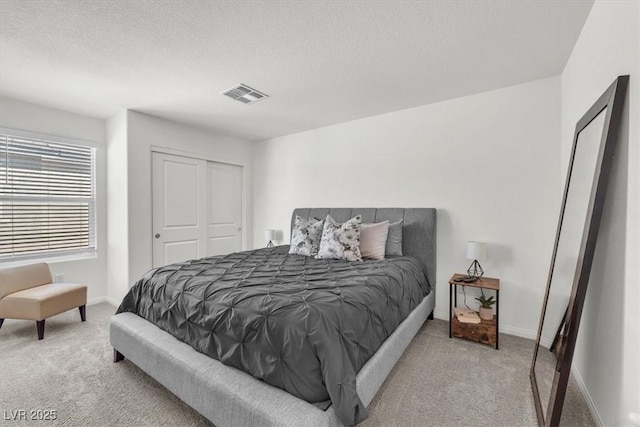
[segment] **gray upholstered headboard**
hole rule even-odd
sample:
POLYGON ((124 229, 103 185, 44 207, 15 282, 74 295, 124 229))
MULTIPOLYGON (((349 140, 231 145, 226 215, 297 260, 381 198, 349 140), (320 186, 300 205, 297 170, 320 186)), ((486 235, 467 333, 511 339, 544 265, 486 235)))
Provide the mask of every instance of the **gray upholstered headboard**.
POLYGON ((363 216, 363 223, 373 223, 387 220, 394 222, 403 219, 403 254, 417 259, 427 274, 433 291, 436 287, 436 235, 437 225, 435 208, 295 208, 291 220, 292 229, 297 214, 303 218, 314 217, 320 219, 329 214, 338 222, 343 222, 359 214, 363 216))

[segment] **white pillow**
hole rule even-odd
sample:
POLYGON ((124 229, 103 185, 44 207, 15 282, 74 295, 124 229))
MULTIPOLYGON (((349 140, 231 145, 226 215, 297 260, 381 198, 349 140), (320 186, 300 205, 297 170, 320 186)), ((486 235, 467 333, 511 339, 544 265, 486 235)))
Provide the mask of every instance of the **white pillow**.
POLYGON ((360 231, 362 218, 360 214, 341 224, 336 222, 330 215, 327 215, 324 224, 319 251, 315 258, 324 259, 343 259, 349 261, 361 261, 362 259, 360 252, 360 231))
POLYGON ((361 225, 360 240, 360 250, 362 258, 365 258, 377 260, 383 260, 385 257, 385 252, 386 244, 389 228, 389 221, 386 221, 378 223, 366 223, 361 225))
POLYGON ((322 236, 324 220, 318 220, 314 218, 310 218, 306 220, 296 215, 290 246, 289 254, 308 256, 315 256, 318 252, 320 244, 320 240, 322 236))

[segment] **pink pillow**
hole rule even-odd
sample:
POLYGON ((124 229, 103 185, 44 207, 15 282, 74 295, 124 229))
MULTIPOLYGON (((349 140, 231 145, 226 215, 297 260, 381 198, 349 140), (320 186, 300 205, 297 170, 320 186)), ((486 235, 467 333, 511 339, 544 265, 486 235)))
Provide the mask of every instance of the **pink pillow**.
POLYGON ((360 235, 360 250, 362 258, 381 260, 385 259, 385 250, 389 226, 389 221, 386 221, 378 223, 362 224, 360 235))

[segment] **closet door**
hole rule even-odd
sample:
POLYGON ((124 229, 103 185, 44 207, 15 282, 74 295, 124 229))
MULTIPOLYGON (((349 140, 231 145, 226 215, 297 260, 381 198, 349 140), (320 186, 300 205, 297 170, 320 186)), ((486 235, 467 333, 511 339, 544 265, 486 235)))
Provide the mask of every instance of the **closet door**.
POLYGON ((154 152, 152 156, 153 242, 153 268, 177 262, 234 252, 242 250, 242 167, 194 158, 154 152))
POLYGON ((208 162, 207 168, 208 200, 208 233, 207 256, 231 253, 242 250, 242 168, 239 166, 212 162, 208 162))
POLYGON ((201 258, 207 256, 207 162, 203 160, 154 152, 152 158, 153 240, 153 268, 177 262, 201 258))

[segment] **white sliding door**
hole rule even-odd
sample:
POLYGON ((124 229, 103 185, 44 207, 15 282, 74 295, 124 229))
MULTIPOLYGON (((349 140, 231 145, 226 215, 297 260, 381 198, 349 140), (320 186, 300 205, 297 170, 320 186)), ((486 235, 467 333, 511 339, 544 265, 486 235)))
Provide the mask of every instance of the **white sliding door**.
POLYGON ((153 266, 157 267, 176 262, 199 258, 206 256, 206 185, 207 161, 153 152, 152 156, 153 190, 153 266))
POLYGON ((234 252, 242 249, 242 169, 238 166, 212 162, 208 162, 208 241, 207 254, 210 256, 234 252))
POLYGON ((242 167, 217 163, 193 158, 153 152, 152 156, 153 192, 153 266, 158 267, 172 263, 242 250, 242 167))

